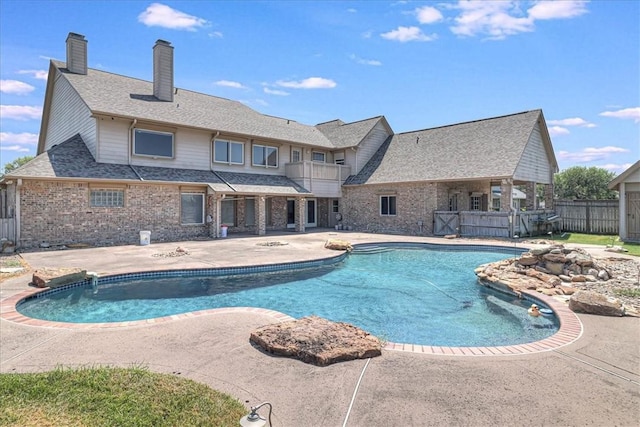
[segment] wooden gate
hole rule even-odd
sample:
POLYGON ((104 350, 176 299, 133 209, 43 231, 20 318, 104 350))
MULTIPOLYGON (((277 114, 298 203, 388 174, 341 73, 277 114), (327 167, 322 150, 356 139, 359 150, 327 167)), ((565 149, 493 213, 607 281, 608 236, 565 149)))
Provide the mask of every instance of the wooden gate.
POLYGON ((434 227, 433 234, 440 236, 458 234, 459 230, 459 213, 451 211, 435 211, 434 214, 434 227))
POLYGON ((627 240, 640 242, 640 192, 626 192, 626 210, 627 240))

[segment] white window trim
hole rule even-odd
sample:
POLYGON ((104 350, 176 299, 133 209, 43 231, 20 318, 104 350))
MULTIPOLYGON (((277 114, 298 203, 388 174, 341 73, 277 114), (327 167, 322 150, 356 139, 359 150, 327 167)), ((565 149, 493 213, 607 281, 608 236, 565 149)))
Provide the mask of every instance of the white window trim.
POLYGON ((313 162, 322 163, 326 163, 326 153, 318 151, 312 151, 312 155, 311 158, 313 162), (315 160, 314 157, 315 154, 320 154, 323 156, 323 160, 322 161, 318 160, 315 160))
POLYGON ((202 216, 202 222, 196 223, 183 223, 182 220, 182 202, 181 200, 180 213, 180 224, 184 226, 199 225, 203 225, 205 222, 205 211, 206 197, 205 193, 197 192, 181 192, 180 195, 182 199, 182 195, 197 195, 202 196, 202 213, 201 218, 202 216))
POLYGON ((380 195, 379 200, 379 212, 380 216, 386 216, 384 217, 391 216, 396 216, 397 214, 397 196, 395 195, 380 195), (392 214, 388 213, 386 214, 382 213, 382 199, 385 198, 390 199, 392 196, 395 200, 395 213, 392 214))
POLYGON ((215 163, 231 165, 244 165, 245 161, 245 155, 244 148, 245 144, 242 142, 231 140, 218 139, 214 139, 213 144, 213 162, 215 163), (227 144, 228 161, 222 161, 216 160, 216 156, 215 149, 216 142, 223 142, 227 144), (237 144, 241 146, 242 150, 242 162, 240 163, 232 161, 231 150, 231 144, 237 144))
POLYGON ((171 132, 166 132, 146 129, 144 128, 133 128, 133 156, 145 157, 157 159, 157 158, 168 159, 175 159, 175 134, 171 132), (147 154, 136 153, 136 131, 140 131, 148 133, 167 135, 171 135, 171 147, 172 155, 170 156, 147 154))
POLYGON ((295 162, 299 162, 303 161, 303 152, 301 148, 296 147, 292 147, 291 150, 291 157, 290 159, 292 163, 295 162), (294 154, 294 152, 297 152, 298 154, 299 159, 296 161, 297 160, 293 160, 294 154))
POLYGON ((261 144, 253 144, 252 149, 252 166, 256 167, 277 169, 279 166, 279 151, 278 147, 261 144), (265 164, 259 164, 255 163, 253 149, 258 147, 263 147, 263 153, 265 161, 265 164), (268 148, 275 149, 276 155, 276 165, 274 166, 268 164, 268 157, 266 152, 268 148))

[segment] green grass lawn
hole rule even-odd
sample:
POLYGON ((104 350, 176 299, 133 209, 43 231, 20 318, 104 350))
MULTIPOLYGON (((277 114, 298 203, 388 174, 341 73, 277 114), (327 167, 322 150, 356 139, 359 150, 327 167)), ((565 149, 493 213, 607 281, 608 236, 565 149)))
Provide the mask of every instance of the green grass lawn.
POLYGON ((558 235, 554 235, 553 239, 562 243, 585 244, 600 245, 605 246, 610 245, 621 246, 627 250, 630 255, 640 256, 640 244, 622 242, 618 240, 618 236, 582 234, 578 233, 561 233, 558 235))
POLYGON ((172 375, 154 373, 142 368, 101 368, 61 369, 43 373, 0 374, 0 425, 5 426, 199 426, 237 426, 241 417, 246 413, 244 406, 237 400, 197 382, 172 375))

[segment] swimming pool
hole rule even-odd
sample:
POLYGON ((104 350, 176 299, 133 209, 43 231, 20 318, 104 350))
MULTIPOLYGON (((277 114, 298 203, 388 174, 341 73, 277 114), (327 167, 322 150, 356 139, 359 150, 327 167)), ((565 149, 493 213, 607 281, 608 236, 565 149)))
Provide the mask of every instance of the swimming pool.
POLYGON ((88 283, 52 291, 27 299, 18 305, 17 310, 25 316, 55 321, 84 323, 101 322, 118 322, 152 318, 218 307, 260 307, 275 310, 297 318, 313 314, 333 320, 351 323, 389 341, 439 346, 493 346, 519 344, 543 339, 557 332, 558 324, 554 317, 532 318, 526 313, 531 301, 523 301, 478 285, 473 270, 480 264, 513 256, 513 249, 466 247, 449 248, 420 245, 390 245, 379 251, 365 251, 332 261, 274 266, 267 268, 273 271, 256 273, 249 269, 228 269, 214 271, 169 272, 102 278, 95 289, 88 283))

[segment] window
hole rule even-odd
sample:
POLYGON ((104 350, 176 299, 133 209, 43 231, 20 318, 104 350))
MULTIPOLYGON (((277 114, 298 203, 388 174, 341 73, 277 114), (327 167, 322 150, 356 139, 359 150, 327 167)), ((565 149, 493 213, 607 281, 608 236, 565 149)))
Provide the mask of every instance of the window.
POLYGON ((334 163, 337 165, 345 165, 345 157, 344 152, 336 152, 338 153, 334 153, 334 163))
POLYGON ((380 214, 384 216, 392 216, 396 215, 396 196, 380 196, 380 214))
POLYGON ((320 162, 324 163, 325 161, 325 153, 321 152, 317 152, 316 151, 312 152, 312 161, 316 162, 320 162))
POLYGON ((198 224, 204 224, 204 194, 200 193, 181 193, 181 224, 185 225, 198 224))
POLYGON ((255 225, 255 199, 245 199, 245 225, 247 226, 251 226, 255 225))
POLYGON ((301 150, 296 148, 292 148, 291 155, 291 162, 299 162, 302 160, 301 151, 301 150))
POLYGON ((244 145, 243 143, 225 140, 214 140, 214 162, 230 164, 244 164, 244 145))
POLYGON ((278 148, 269 146, 257 145, 253 145, 253 160, 252 164, 255 166, 272 167, 278 168, 278 148))
POLYGON ((124 207, 124 190, 91 190, 90 195, 90 207, 124 207))
POLYGON ((236 200, 222 200, 221 203, 221 220, 222 224, 229 226, 236 226, 236 200))
POLYGON ((134 154, 139 155, 156 157, 173 158, 174 156, 174 135, 171 133, 145 130, 141 129, 135 129, 134 134, 134 154))
POLYGON ((481 196, 471 196, 470 203, 470 210, 474 211, 478 211, 481 210, 481 196))
POLYGON ((334 213, 338 213, 339 211, 339 200, 335 199, 333 200, 332 201, 332 212, 334 213))
POLYGON ((458 211, 458 199, 457 194, 452 194, 449 198, 449 211, 458 211))

